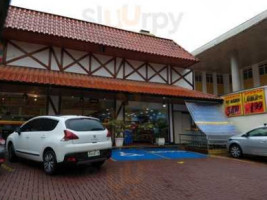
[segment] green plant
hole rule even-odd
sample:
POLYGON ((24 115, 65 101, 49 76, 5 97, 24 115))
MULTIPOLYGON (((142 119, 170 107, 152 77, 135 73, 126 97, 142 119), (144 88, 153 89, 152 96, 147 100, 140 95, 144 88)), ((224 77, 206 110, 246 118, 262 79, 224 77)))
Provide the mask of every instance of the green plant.
POLYGON ((109 121, 108 125, 111 129, 113 133, 116 138, 121 138, 123 137, 123 133, 126 127, 124 121, 122 120, 112 119, 114 120, 109 121))
POLYGON ((139 128, 145 130, 149 130, 153 129, 154 125, 152 122, 145 122, 147 123, 143 123, 139 125, 139 128))
POLYGON ((164 138, 166 135, 168 131, 168 124, 166 120, 164 119, 158 119, 154 124, 154 128, 159 130, 158 131, 158 132, 155 133, 155 137, 158 138, 164 138))

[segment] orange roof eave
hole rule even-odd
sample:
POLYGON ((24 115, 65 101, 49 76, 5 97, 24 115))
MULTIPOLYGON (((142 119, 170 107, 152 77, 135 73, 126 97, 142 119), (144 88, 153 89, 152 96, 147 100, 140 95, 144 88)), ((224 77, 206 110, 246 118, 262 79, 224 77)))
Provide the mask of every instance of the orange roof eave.
POLYGON ((217 101, 222 99, 210 94, 205 94, 201 92, 187 89, 182 87, 171 85, 156 83, 150 83, 146 82, 117 79, 100 77, 90 76, 82 74, 69 73, 67 72, 51 71, 40 69, 22 67, 4 66, 0 66, 0 81, 16 82, 20 82, 34 84, 52 85, 68 87, 85 88, 100 90, 113 91, 134 93, 147 94, 166 96, 179 97, 193 99, 213 100, 217 101))

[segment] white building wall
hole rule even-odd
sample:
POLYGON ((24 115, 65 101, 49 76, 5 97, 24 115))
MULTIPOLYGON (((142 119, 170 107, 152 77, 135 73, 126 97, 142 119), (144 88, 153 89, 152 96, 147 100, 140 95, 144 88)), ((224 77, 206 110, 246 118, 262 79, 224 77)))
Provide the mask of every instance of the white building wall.
POLYGON ((60 113, 56 113, 61 109, 59 108, 60 104, 59 106, 60 97, 58 96, 50 96, 51 103, 49 100, 48 103, 48 115, 56 115, 60 113), (56 110, 54 110, 55 107, 56 110), (54 105, 54 108, 53 107, 54 105))
POLYGON ((224 89, 224 93, 226 94, 230 93, 230 77, 229 76, 231 75, 227 74, 223 74, 224 89))
POLYGON ((252 66, 253 78, 253 83, 254 87, 259 87, 260 85, 260 79, 259 66, 260 65, 256 64, 252 66))
POLYGON ((218 90, 217 77, 217 73, 215 72, 212 73, 213 81, 213 94, 217 96, 218 94, 218 90))
POLYGON ((193 83, 193 72, 189 73, 187 72, 190 72, 190 69, 183 69, 175 67, 175 70, 179 72, 179 74, 176 73, 172 71, 171 76, 172 80, 174 80, 181 79, 175 83, 173 84, 175 85, 183 87, 189 89, 193 89, 193 86, 189 84, 188 83, 188 82, 193 83), (185 77, 183 78, 182 79, 180 75, 184 76, 185 77), (183 75, 187 75, 185 76, 183 75))
POLYGON ((234 117, 230 118, 230 120, 238 129, 239 130, 243 133, 244 133, 250 130, 259 126, 261 126, 265 123, 267 123, 267 114, 262 114, 258 115, 244 116, 238 117, 234 117))
POLYGON ((202 71, 202 92, 207 93, 207 85, 206 76, 206 72, 202 71))

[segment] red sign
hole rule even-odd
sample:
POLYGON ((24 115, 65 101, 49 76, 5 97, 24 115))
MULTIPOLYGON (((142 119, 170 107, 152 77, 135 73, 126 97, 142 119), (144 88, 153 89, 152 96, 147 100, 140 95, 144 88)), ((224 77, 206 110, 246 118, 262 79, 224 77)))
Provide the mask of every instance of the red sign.
POLYGON ((232 94, 224 97, 225 111, 226 116, 230 117, 243 115, 242 102, 242 97, 241 93, 237 93, 239 94, 232 94))
POLYGON ((257 89, 255 90, 247 91, 243 92, 244 113, 245 115, 254 114, 264 113, 266 111, 265 100, 265 94, 264 89, 257 89))

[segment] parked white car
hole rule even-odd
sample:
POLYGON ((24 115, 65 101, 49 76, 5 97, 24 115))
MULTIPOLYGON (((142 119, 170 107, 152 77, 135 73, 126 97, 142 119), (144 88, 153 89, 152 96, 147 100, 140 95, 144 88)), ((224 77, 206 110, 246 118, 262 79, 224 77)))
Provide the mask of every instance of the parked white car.
POLYGON ((239 158, 243 156, 244 154, 251 155, 263 156, 267 156, 267 126, 262 126, 251 130, 246 133, 231 137, 228 142, 227 147, 231 156, 235 158, 239 158))
POLYGON ((84 116, 41 116, 39 117, 35 117, 24 124, 16 131, 8 136, 6 143, 8 151, 8 158, 11 162, 16 161, 17 157, 25 158, 43 163, 45 173, 49 174, 53 174, 56 172, 58 164, 63 163, 84 164, 91 163, 99 168, 105 161, 111 157, 111 150, 112 146, 111 135, 109 131, 105 129, 98 119, 84 116))
POLYGON ((3 164, 5 161, 5 140, 3 140, 0 136, 0 167, 2 163, 3 164))

